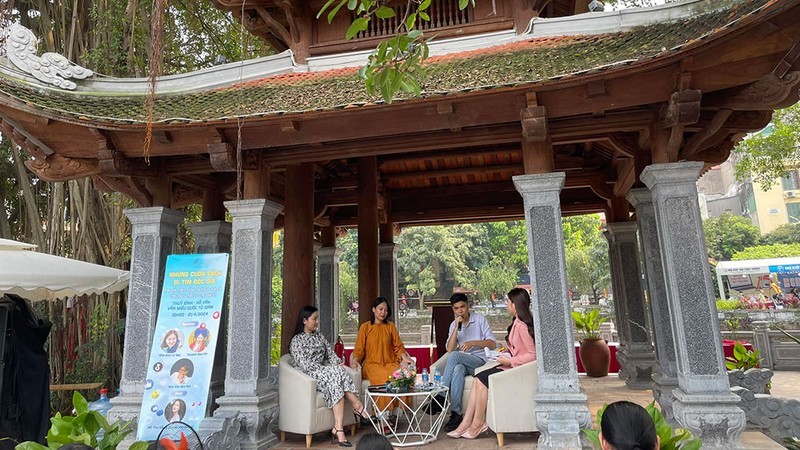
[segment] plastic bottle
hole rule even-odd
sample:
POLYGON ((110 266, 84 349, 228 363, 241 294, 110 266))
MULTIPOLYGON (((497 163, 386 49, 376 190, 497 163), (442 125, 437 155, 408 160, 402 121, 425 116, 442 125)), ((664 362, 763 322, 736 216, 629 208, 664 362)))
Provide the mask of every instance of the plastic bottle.
POLYGON ((441 373, 438 367, 435 369, 434 376, 434 383, 438 388, 441 384, 441 373))
POLYGON ((429 378, 428 369, 426 368, 424 368, 422 372, 422 383, 424 387, 427 387, 429 382, 429 378))
MULTIPOLYGON (((100 390, 100 397, 97 401, 92 402, 88 405, 88 409, 92 411, 96 411, 107 419, 108 413, 112 406, 108 397, 108 390, 104 388, 100 390)), ((104 430, 100 429, 97 434, 97 440, 99 441, 103 438, 104 430)))

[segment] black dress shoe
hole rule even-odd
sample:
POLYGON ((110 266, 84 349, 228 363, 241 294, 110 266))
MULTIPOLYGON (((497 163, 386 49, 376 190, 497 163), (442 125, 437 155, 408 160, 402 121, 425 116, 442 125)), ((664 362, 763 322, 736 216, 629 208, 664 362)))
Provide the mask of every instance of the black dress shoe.
POLYGON ((444 426, 444 431, 449 432, 455 430, 461 423, 463 419, 462 415, 458 414, 459 413, 452 412, 449 420, 444 426))

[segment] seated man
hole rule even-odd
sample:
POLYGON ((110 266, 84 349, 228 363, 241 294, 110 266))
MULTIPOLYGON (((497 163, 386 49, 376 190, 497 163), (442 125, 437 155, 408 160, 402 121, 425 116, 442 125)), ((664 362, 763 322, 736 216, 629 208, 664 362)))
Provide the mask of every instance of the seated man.
MULTIPOLYGON (((449 299, 456 319, 450 324, 446 348, 449 353, 442 379, 442 383, 449 388, 451 403, 450 409, 451 413, 450 418, 444 428, 448 432, 458 427, 462 420, 462 410, 461 399, 464 388, 464 380, 467 375, 474 375, 476 369, 486 363, 484 348, 495 349, 497 345, 492 331, 486 318, 479 314, 471 313, 467 296, 458 292, 449 299)), ((436 413, 440 411, 436 402, 432 402, 431 413, 436 413)), ((445 399, 440 399, 441 404, 445 399)))

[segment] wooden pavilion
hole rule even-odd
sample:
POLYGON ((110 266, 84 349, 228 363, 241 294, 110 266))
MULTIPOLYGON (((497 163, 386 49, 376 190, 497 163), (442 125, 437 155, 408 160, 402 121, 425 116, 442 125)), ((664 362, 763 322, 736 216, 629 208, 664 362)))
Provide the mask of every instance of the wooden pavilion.
MULTIPOLYGON (((32 156, 26 165, 46 182, 92 177, 98 190, 123 192, 140 206, 127 212, 134 229, 128 331, 151 339, 163 266, 182 216, 174 210, 196 202, 203 205, 203 222, 195 225, 198 252, 231 251, 233 260, 228 323, 229 342, 238 343, 217 375, 224 392, 209 429, 223 429, 222 420, 239 413, 247 425, 241 448, 264 448, 275 440, 268 427, 276 420, 275 377, 268 364, 271 233, 276 227, 285 229, 283 340, 286 349, 298 309, 315 301, 315 255, 319 265, 319 302, 323 316, 333 317, 338 293, 336 237, 338 227, 358 227, 360 316, 364 321, 375 296, 396 297, 394 236, 402 226, 526 219, 539 358, 538 420, 544 448, 579 447, 579 428, 590 423, 575 369, 560 215, 606 212, 624 377, 632 388, 651 387, 668 416, 702 437, 709 448, 735 447, 745 419, 728 389, 694 183, 702 170, 726 160, 736 141, 767 125, 774 110, 797 102, 800 79, 800 0, 688 1, 637 11, 586 14, 587 0, 482 1, 462 14, 451 0, 436 0, 431 32, 441 32, 441 49, 434 44, 423 95, 387 104, 366 95, 354 67, 391 26, 378 24, 352 41, 341 41, 346 16, 328 28, 313 20, 316 3, 286 0, 214 1, 243 19, 251 31, 285 52, 274 57, 160 79, 152 121, 152 140, 147 151, 146 81, 91 77, 70 81, 36 67, 30 32, 14 28, 5 60, 0 60, 0 130, 32 156), (652 306, 646 303, 639 280, 646 273, 652 306), (646 267, 639 267, 637 229, 646 267)), ((134 419, 140 406, 149 345, 126 339, 122 389, 111 414, 134 419)))

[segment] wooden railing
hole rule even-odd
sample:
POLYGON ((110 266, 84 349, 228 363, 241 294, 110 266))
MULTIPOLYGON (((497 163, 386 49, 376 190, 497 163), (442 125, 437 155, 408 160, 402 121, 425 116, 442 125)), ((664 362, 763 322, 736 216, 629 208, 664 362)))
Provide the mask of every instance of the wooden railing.
MULTIPOLYGON (((473 19, 473 10, 471 5, 461 11, 458 6, 458 0, 433 0, 426 12, 430 17, 430 21, 417 21, 416 29, 427 30, 433 30, 450 27, 455 27, 470 24, 473 19)), ((401 2, 389 5, 395 12, 395 17, 387 19, 374 19, 369 22, 368 29, 357 34, 356 39, 361 39, 394 35, 397 31, 406 16, 407 10, 407 2, 401 2)))

